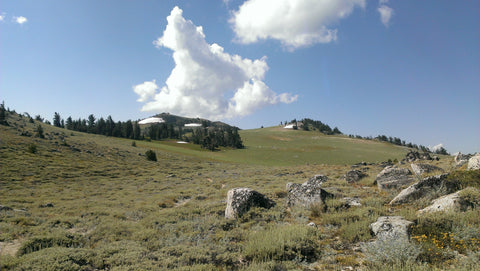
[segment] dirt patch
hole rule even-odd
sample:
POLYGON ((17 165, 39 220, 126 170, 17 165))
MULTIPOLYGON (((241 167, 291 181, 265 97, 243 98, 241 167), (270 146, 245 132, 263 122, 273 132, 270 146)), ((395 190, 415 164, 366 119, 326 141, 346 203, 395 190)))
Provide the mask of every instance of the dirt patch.
POLYGON ((14 239, 16 240, 5 242, 0 242, 0 256, 8 255, 15 256, 19 249, 22 243, 19 239, 14 239))

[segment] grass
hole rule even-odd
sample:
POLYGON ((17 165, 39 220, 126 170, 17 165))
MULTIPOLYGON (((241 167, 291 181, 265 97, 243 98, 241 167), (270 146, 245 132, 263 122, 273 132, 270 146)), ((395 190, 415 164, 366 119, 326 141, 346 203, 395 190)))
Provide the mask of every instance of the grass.
MULTIPOLYGON (((392 270, 408 270, 447 269, 462 266, 467 270, 479 262, 476 235, 480 226, 478 210, 470 210, 462 214, 449 214, 421 219, 415 216, 416 205, 386 206, 398 191, 388 192, 378 191, 372 180, 383 168, 377 164, 362 166, 368 176, 355 184, 349 184, 342 177, 354 163, 401 159, 406 151, 402 148, 383 143, 323 135, 313 132, 283 130, 276 127, 245 131, 241 131, 247 148, 242 150, 223 150, 211 153, 191 144, 178 144, 173 141, 136 141, 134 147, 131 140, 84 134, 33 122, 18 115, 8 114, 9 127, 0 126, 0 205, 11 207, 0 211, 0 269, 5 270, 273 270, 337 270, 349 266, 366 268, 365 255, 354 248, 372 239, 367 226, 381 215, 402 215, 416 223, 415 236, 435 232, 425 241, 415 241, 422 251, 409 269, 392 262, 392 270), (285 208, 287 182, 302 183, 315 174, 324 174, 330 178, 322 187, 336 196, 315 210, 285 208), (253 208, 237 221, 224 220, 226 192, 234 187, 250 187, 276 201, 277 205, 272 209, 253 208), (445 253, 444 257, 426 253, 446 231, 455 241, 437 252, 445 253), (363 206, 345 207, 342 197, 358 197, 363 206), (155 151, 157 161, 148 161, 145 154, 149 150, 155 151), (33 137, 39 124, 46 138, 33 137), (306 227, 312 220, 318 227, 306 227), (457 249, 463 239, 465 247, 457 249), (32 152, 29 147, 34 145, 36 150, 32 152)), ((454 174, 462 186, 476 186, 477 174, 460 171, 454 174)), ((453 162, 451 158, 430 162, 447 170, 453 162)), ((464 197, 475 198, 475 191, 471 191, 464 197)))

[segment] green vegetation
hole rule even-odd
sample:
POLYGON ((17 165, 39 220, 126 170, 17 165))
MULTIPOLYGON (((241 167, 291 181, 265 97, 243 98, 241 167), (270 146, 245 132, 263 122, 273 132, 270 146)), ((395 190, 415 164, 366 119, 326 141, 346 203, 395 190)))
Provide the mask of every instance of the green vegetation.
MULTIPOLYGON (((10 126, 0 126, 0 269, 5 270, 304 270, 381 269, 384 262, 375 257, 377 249, 389 254, 388 270, 475 270, 480 262, 478 231, 480 227, 480 214, 478 208, 462 213, 449 213, 417 217, 415 205, 387 206, 397 191, 380 192, 372 182, 383 167, 378 163, 359 166, 368 176, 357 183, 349 184, 341 177, 356 163, 402 159, 408 150, 388 143, 349 138, 341 135, 325 135, 315 131, 289 130, 278 127, 240 131, 245 149, 220 148, 213 153, 193 144, 179 144, 174 140, 150 141, 126 139, 69 131, 64 128, 47 125, 38 120, 7 111, 6 118, 10 126), (362 242, 367 243, 372 239, 368 226, 382 215, 400 215, 416 223, 412 233, 412 242, 405 244, 389 244, 388 250, 380 246, 359 250, 362 242), (287 182, 302 183, 315 174, 324 174, 330 178, 322 187, 336 196, 309 210, 285 207, 287 182), (236 187, 250 187, 276 201, 277 205, 271 209, 253 208, 237 220, 225 220, 224 215, 227 190, 236 187), (363 205, 347 207, 342 197, 358 197, 363 205), (148 150, 154 153, 159 163, 148 161, 145 156, 148 150), (34 136, 40 126, 43 132, 44 139, 34 136), (36 152, 29 151, 30 146, 35 146, 36 152), (313 221, 317 227, 306 226, 313 221)), ((479 172, 457 170, 449 178, 460 187, 478 187, 479 172)), ((440 161, 428 162, 445 169, 452 169, 453 160, 442 155, 440 161)), ((467 189, 463 197, 476 204, 478 190, 467 189)))

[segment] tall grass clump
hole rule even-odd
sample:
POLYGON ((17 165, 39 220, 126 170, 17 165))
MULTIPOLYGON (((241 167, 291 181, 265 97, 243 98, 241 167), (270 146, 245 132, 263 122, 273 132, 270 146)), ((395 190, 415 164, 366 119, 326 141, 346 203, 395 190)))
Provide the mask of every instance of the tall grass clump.
POLYGON ((308 226, 298 225, 283 225, 285 226, 270 227, 250 234, 246 243, 244 252, 247 259, 254 261, 289 261, 293 260, 311 262, 317 259, 320 253, 318 241, 319 235, 316 229, 308 226))
POLYGON ((365 253, 367 264, 370 270, 426 270, 422 268, 418 269, 406 269, 418 265, 417 259, 422 251, 421 246, 412 243, 405 239, 398 239, 396 240, 379 240, 365 244, 363 248, 365 253))

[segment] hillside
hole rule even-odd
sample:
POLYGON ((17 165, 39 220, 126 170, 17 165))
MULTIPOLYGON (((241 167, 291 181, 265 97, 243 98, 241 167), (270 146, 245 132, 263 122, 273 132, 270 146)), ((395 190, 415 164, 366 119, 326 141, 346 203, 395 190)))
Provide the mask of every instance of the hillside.
MULTIPOLYGON (((479 209, 470 209, 461 213, 417 217, 416 211, 428 205, 428 200, 396 206, 387 205, 400 190, 381 191, 374 183, 375 177, 384 169, 384 160, 402 160, 408 150, 390 144, 338 136, 327 136, 314 132, 288 130, 277 127, 240 131, 247 148, 239 150, 224 149, 212 153, 192 144, 179 144, 174 141, 136 141, 125 139, 75 132, 30 120, 26 117, 9 112, 7 119, 9 126, 0 125, 0 269, 5 270, 312 270, 372 269, 384 265, 386 261, 370 258, 371 252, 360 249, 362 243, 373 239, 368 226, 382 216, 402 216, 416 224, 412 234, 416 241, 408 246, 400 263, 390 262, 390 270, 406 270, 405 264, 417 270, 430 270, 436 268, 456 270, 471 270, 480 263, 478 245, 479 209), (321 186, 335 197, 308 209, 286 207, 287 193, 285 187, 290 182, 299 184, 318 174, 327 175, 328 181, 321 186), (237 187, 248 187, 260 192, 277 203, 272 209, 253 208, 237 220, 225 220, 226 197, 229 190, 237 187), (346 183, 344 175, 352 169, 362 170, 367 176, 355 183, 346 183), (358 197, 362 206, 348 207, 341 202, 344 197, 358 197), (155 150, 158 162, 148 161, 144 155, 147 150, 155 150), (42 127, 45 138, 34 137, 38 126, 42 127), (441 239, 446 234, 453 241, 441 239), (316 227, 306 226, 310 222, 316 223, 316 227), (444 248, 435 247, 441 241, 444 248)), ((439 161, 422 161, 452 173, 454 177, 479 187, 479 172, 458 170, 451 156, 441 156, 439 161)), ((385 253, 396 256, 403 247, 393 247, 385 253)), ((409 169, 410 163, 399 164, 400 168, 409 169)))

